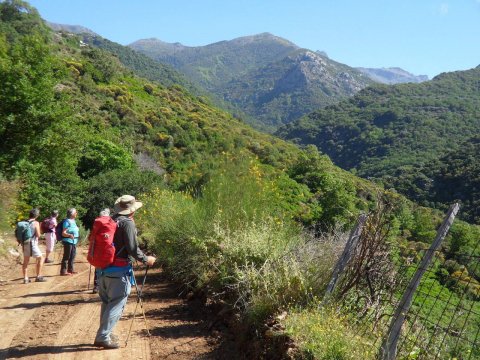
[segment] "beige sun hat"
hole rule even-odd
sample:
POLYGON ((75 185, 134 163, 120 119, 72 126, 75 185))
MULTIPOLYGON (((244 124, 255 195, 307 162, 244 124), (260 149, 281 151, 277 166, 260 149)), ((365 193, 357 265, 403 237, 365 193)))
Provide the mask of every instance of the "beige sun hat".
POLYGON ((130 195, 124 195, 120 197, 115 201, 114 209, 115 213, 121 215, 129 215, 131 214, 143 206, 143 202, 136 201, 135 197, 130 195))

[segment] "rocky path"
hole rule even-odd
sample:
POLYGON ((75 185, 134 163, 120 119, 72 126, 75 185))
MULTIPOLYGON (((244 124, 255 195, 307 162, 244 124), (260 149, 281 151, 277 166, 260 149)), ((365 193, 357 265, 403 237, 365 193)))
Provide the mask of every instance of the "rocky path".
MULTIPOLYGON (((210 329, 213 317, 202 306, 178 297, 178 290, 163 275, 159 269, 154 269, 147 279, 145 290, 145 306, 147 323, 152 337, 147 336, 144 322, 139 306, 128 345, 124 346, 136 302, 135 290, 133 290, 122 318, 116 326, 115 332, 120 338, 121 348, 114 350, 100 350, 92 346, 98 324, 100 305, 99 297, 87 289, 89 274, 89 265, 86 261, 83 251, 78 251, 76 268, 78 274, 66 277, 59 276, 59 259, 62 251, 58 248, 54 263, 45 265, 44 274, 49 282, 22 284, 21 265, 14 262, 8 267, 4 265, 0 270, 0 327, 2 334, 0 338, 0 359, 184 359, 209 359, 236 358, 234 353, 222 351, 221 338, 213 336, 210 329)), ((137 280, 141 282, 144 269, 138 269, 137 280)), ((34 271, 33 259, 28 270, 31 276, 34 271)))

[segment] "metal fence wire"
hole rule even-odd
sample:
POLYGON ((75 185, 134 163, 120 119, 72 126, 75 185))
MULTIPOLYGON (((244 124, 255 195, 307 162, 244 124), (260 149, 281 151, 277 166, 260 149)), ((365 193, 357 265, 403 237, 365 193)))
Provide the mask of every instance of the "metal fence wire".
POLYGON ((420 243, 412 243, 408 248, 403 249, 395 261, 388 261, 388 249, 382 247, 384 240, 379 229, 389 221, 377 215, 367 221, 361 237, 353 249, 349 250, 351 257, 342 274, 336 276, 341 278, 333 294, 327 294, 333 297, 344 311, 357 314, 354 319, 358 334, 369 341, 372 348, 378 351, 378 359, 384 360, 399 359, 423 359, 480 360, 480 284, 478 280, 480 256, 480 239, 476 239, 474 246, 463 252, 457 251, 452 259, 440 246, 458 210, 453 205, 442 226, 449 222, 445 228, 440 227, 434 243, 441 237, 437 246, 420 243), (377 246, 376 252, 366 256, 364 247, 377 246), (358 281, 352 287, 352 277, 358 281), (368 227, 373 225, 376 230, 372 232, 368 227))
MULTIPOLYGON (((473 276, 468 276, 466 267, 453 274, 440 276, 439 283, 439 263, 444 260, 442 251, 435 251, 435 257, 415 292, 413 299, 412 306, 407 314, 400 337, 397 350, 399 359, 480 359, 480 293, 478 283, 473 276)), ((469 259, 474 265, 470 270, 473 274, 478 270, 479 256, 474 253, 479 250, 477 241, 476 248, 469 254, 460 254, 465 259, 469 259)))

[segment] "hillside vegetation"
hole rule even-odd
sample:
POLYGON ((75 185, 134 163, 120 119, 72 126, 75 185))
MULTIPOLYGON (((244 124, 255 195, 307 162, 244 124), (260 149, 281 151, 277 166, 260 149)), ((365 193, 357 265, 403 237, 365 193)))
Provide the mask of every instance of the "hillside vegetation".
MULTIPOLYGON (((219 158, 227 153, 241 153, 257 161, 281 187, 289 207, 295 208, 296 215, 309 223, 321 221, 324 205, 332 200, 318 194, 346 193, 354 205, 355 183, 362 187, 362 182, 332 165, 328 158, 320 156, 314 149, 303 151, 281 140, 257 132, 225 112, 211 106, 203 99, 192 95, 176 84, 168 88, 138 77, 120 63, 119 59, 107 52, 96 48, 81 46, 81 37, 51 32, 34 10, 24 3, 14 1, 3 3, 4 8, 29 9, 22 15, 4 10, 2 22, 1 53, 2 81, 0 113, 2 117, 0 132, 2 137, 10 140, 1 144, 1 169, 6 177, 20 177, 25 185, 22 197, 23 202, 44 207, 66 208, 68 204, 82 204, 84 210, 89 210, 84 198, 93 195, 88 186, 98 186, 110 171, 125 172, 125 176, 116 176, 118 182, 128 182, 142 176, 150 176, 175 189, 189 189, 195 192, 208 180, 211 172, 218 168, 219 158), (307 187, 305 178, 309 173, 318 174, 318 182, 307 187)), ((351 218, 349 206, 337 208, 338 214, 351 218)))
POLYGON ((284 138, 303 144, 314 144, 338 165, 363 177, 377 179, 389 186, 393 186, 413 199, 432 206, 459 200, 464 201, 466 218, 473 221, 477 215, 474 198, 478 181, 474 171, 464 171, 461 159, 452 164, 445 163, 452 158, 462 158, 467 162, 477 160, 479 155, 472 150, 471 137, 480 134, 480 91, 479 87, 480 67, 471 70, 441 74, 431 81, 419 84, 404 84, 392 86, 376 85, 363 90, 351 99, 325 109, 314 112, 298 121, 279 130, 277 134, 284 138), (470 190, 463 186, 446 190, 445 186, 453 186, 447 175, 461 173, 466 177, 465 182, 470 190))
MULTIPOLYGON (((442 214, 414 205, 394 192, 383 192, 374 185, 334 166, 328 157, 320 154, 313 145, 302 150, 287 142, 258 132, 178 85, 166 87, 137 76, 108 51, 81 44, 82 37, 52 33, 32 7, 18 0, 0 2, 0 122, 0 165, 1 183, 14 180, 19 189, 10 223, 24 216, 31 207, 40 207, 43 217, 53 208, 77 207, 84 226, 88 229, 101 208, 112 205, 119 195, 127 193, 136 196, 146 204, 135 217, 143 244, 156 253, 167 271, 189 290, 220 299, 258 334, 263 334, 265 322, 284 311, 288 314, 285 330, 298 343, 299 355, 308 358, 373 358, 370 334, 358 335, 358 324, 372 325, 370 320, 360 317, 360 310, 369 312, 380 305, 374 302, 367 304, 350 295, 348 307, 336 302, 337 311, 317 311, 333 267, 348 233, 360 212, 376 213, 383 207, 387 226, 376 228, 372 221, 366 234, 381 234, 382 241, 363 270, 356 291, 362 296, 372 288, 364 279, 373 280, 374 290, 398 298, 402 293, 390 280, 390 273, 398 274, 400 265, 417 260, 435 234, 442 214)), ((478 255, 477 241, 480 228, 459 221, 452 230, 428 279, 435 291, 477 308, 480 295, 480 274, 474 258, 464 257, 464 253, 478 255)), ((432 304, 434 322, 443 316, 440 304, 432 304)), ((468 339, 476 335, 472 329, 478 329, 478 318, 466 330, 468 339)), ((461 350, 449 346, 450 356, 457 356, 461 350)), ((459 322, 452 331, 464 331, 459 322)))
POLYGON ((214 95, 216 99, 230 104, 247 115, 246 120, 252 125, 262 129, 271 131, 283 124, 288 123, 309 112, 336 102, 352 95, 372 82, 371 78, 348 66, 331 60, 325 54, 300 48, 287 40, 268 33, 263 33, 197 47, 189 47, 178 43, 172 44, 155 39, 140 40, 130 44, 130 47, 160 62, 169 64, 184 74, 196 84, 214 95))

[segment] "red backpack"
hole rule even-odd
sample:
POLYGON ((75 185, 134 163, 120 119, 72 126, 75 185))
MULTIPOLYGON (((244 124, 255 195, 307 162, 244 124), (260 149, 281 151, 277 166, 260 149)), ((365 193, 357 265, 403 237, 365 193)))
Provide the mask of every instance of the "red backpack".
POLYGON ((115 247, 113 243, 115 231, 116 231, 117 225, 116 221, 109 216, 100 216, 95 219, 92 230, 89 237, 89 246, 87 258, 88 262, 95 267, 104 269, 114 263, 115 257, 115 247))
POLYGON ((40 230, 41 234, 43 234, 49 232, 50 232, 50 217, 46 217, 40 224, 40 230))

